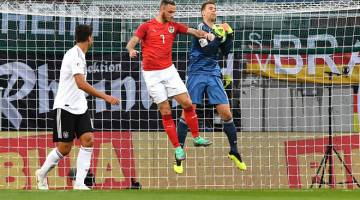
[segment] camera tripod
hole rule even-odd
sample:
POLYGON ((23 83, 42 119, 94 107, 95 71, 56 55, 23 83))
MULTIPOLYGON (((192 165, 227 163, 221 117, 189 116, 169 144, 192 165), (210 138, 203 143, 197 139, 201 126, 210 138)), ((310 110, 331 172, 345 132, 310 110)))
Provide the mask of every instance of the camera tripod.
MULTIPOLYGON (((314 180, 313 178, 310 188, 313 188, 314 184, 318 182, 320 189, 322 185, 327 184, 332 188, 334 188, 336 184, 342 184, 351 183, 356 184, 360 189, 360 185, 338 152, 334 147, 333 142, 332 116, 332 94, 333 86, 331 83, 328 87, 329 91, 328 104, 328 121, 329 119, 328 126, 328 143, 323 157, 318 168, 317 169, 315 177, 317 177, 321 174, 321 178, 319 183, 316 179, 314 180), (336 156, 340 161, 346 170, 347 174, 351 176, 352 180, 353 181, 347 182, 343 182, 337 183, 335 182, 334 167, 334 156, 336 156), (328 168, 328 182, 325 182, 324 180, 327 164, 329 165, 328 168)), ((329 79, 332 80, 332 77, 333 73, 331 72, 324 72, 329 75, 329 79)), ((341 74, 337 74, 335 75, 339 75, 341 74)))

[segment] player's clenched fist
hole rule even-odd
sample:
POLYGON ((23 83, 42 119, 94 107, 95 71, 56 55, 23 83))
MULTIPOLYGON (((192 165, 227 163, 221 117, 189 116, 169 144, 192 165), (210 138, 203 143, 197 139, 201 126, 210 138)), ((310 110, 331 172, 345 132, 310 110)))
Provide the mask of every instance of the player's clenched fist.
POLYGON ((132 58, 136 58, 138 53, 138 51, 134 49, 130 49, 132 50, 129 50, 129 56, 132 58))
POLYGON ((104 100, 109 103, 113 105, 119 105, 120 104, 120 100, 118 98, 108 95, 107 95, 104 100))
POLYGON ((205 36, 206 39, 210 41, 213 41, 215 39, 215 35, 211 33, 207 33, 205 36))

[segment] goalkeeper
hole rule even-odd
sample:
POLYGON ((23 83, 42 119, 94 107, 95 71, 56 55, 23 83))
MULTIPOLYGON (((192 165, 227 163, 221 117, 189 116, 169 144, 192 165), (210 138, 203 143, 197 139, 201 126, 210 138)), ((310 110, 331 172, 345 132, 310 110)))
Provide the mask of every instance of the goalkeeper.
MULTIPOLYGON (((219 48, 223 56, 227 56, 230 52, 233 46, 233 32, 231 28, 228 24, 215 24, 216 18, 216 7, 215 3, 211 1, 207 1, 201 5, 201 13, 204 21, 198 25, 198 29, 214 34, 213 37, 199 39, 194 37, 192 41, 189 64, 187 72, 188 79, 186 85, 188 89, 194 108, 196 108, 196 104, 201 104, 206 91, 210 104, 215 105, 218 112, 223 122, 223 129, 229 141, 230 149, 228 156, 231 160, 233 160, 237 168, 241 170, 246 170, 246 166, 241 157, 237 145, 237 135, 235 126, 233 120, 227 95, 224 89, 223 83, 221 79, 221 70, 218 63, 219 55, 219 48)), ((188 127, 184 119, 184 115, 182 113, 177 129, 180 144, 184 146, 185 140, 187 135, 188 127)), ((174 163, 174 171, 177 173, 183 173, 183 168, 182 161, 178 160, 174 163)))

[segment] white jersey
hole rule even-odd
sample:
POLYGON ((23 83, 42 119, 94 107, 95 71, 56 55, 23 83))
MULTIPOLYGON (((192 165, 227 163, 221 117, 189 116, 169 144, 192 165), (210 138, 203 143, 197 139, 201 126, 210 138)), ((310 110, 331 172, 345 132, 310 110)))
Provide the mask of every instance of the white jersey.
POLYGON ((74 76, 76 74, 82 74, 86 77, 87 74, 86 69, 86 64, 85 55, 81 49, 76 45, 74 47, 67 51, 63 58, 60 72, 60 76, 59 85, 55 99, 53 109, 61 108, 73 114, 81 114, 85 113, 88 108, 86 99, 85 92, 77 87, 74 76))

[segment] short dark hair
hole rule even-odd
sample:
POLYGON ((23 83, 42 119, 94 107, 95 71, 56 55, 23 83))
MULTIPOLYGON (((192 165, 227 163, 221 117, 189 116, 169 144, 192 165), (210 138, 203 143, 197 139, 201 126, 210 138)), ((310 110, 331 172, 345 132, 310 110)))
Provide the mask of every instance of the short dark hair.
POLYGON ((174 1, 172 0, 161 0, 160 5, 161 6, 165 6, 170 4, 171 5, 175 6, 176 5, 174 1))
POLYGON ((88 25, 84 24, 81 24, 76 26, 75 35, 75 40, 77 43, 82 42, 84 42, 88 40, 89 36, 93 35, 92 34, 92 27, 88 25))
POLYGON ((201 7, 201 11, 203 11, 204 10, 206 6, 210 4, 214 5, 217 3, 213 0, 209 0, 205 2, 204 2, 201 7))

